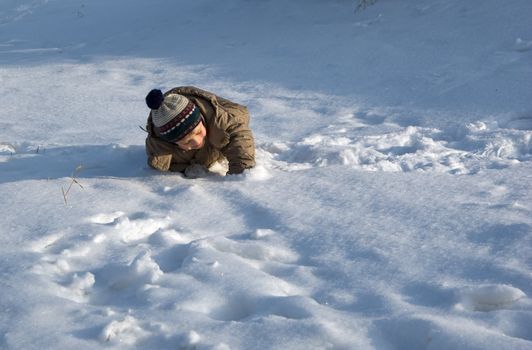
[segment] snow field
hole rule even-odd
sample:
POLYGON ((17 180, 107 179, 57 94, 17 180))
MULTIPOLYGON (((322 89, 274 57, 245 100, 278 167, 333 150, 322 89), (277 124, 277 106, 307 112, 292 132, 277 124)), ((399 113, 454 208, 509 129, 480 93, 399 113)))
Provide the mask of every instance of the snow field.
MULTIPOLYGON (((268 130, 277 129, 281 141, 258 141, 258 153, 286 171, 318 166, 341 164, 357 169, 372 171, 433 171, 457 174, 471 174, 483 169, 502 168, 531 159, 532 139, 532 112, 528 114, 487 116, 486 120, 463 122, 452 121, 452 115, 438 115, 440 127, 426 127, 424 120, 431 117, 430 112, 426 115, 413 111, 377 108, 363 108, 345 99, 317 94, 270 89, 272 97, 264 97, 266 87, 255 86, 252 91, 242 86, 239 93, 223 88, 217 88, 229 96, 236 95, 242 101, 247 103, 252 110, 259 140, 269 140, 268 130), (335 123, 327 123, 330 117, 335 123)), ((132 128, 131 115, 135 115, 137 125, 142 126, 146 122, 137 112, 144 109, 140 88, 134 92, 140 96, 131 96, 125 92, 115 93, 134 81, 144 81, 145 89, 150 87, 145 83, 161 63, 157 61, 136 60, 118 67, 115 62, 71 66, 67 68, 62 65, 52 69, 60 82, 50 96, 58 95, 64 101, 79 101, 75 87, 82 74, 88 87, 95 86, 94 91, 85 91, 86 96, 95 96, 100 88, 98 81, 105 81, 111 94, 103 97, 109 100, 100 102, 101 110, 84 110, 82 103, 75 111, 71 102, 66 103, 69 112, 57 108, 57 98, 51 98, 43 105, 30 104, 18 112, 29 116, 31 122, 43 124, 41 136, 31 136, 35 140, 31 145, 24 141, 30 137, 28 128, 16 130, 17 124, 6 124, 11 141, 0 143, 1 161, 5 162, 14 153, 22 154, 44 151, 73 138, 80 144, 92 142, 96 148, 100 139, 115 142, 114 148, 142 138, 142 130, 132 128), (66 114, 75 114, 86 123, 94 123, 108 126, 86 140, 76 131, 89 128, 89 124, 61 125, 52 123, 58 118, 47 118, 44 124, 40 120, 43 115, 66 114), (130 105, 130 110, 117 108, 115 113, 109 114, 108 106, 130 105), (53 130, 63 130, 59 134, 53 130), (127 134, 121 130, 131 130, 127 134), (134 103, 128 103, 137 97, 134 103)), ((3 89, 8 98, 16 89, 8 87, 28 84, 33 87, 39 84, 39 76, 46 74, 48 67, 29 68, 21 75, 18 70, 6 69, 1 72, 6 82, 3 89)), ((167 71, 157 73, 167 79, 160 84, 170 86, 171 79, 186 82, 208 80, 208 75, 183 68, 177 74, 167 71)), ((99 165, 86 164, 85 168, 99 165)), ((44 77, 42 90, 47 81, 44 77)), ((120 155, 115 161, 121 161, 120 155)))
MULTIPOLYGON (((304 338, 305 346, 347 348, 353 346, 387 348, 394 344, 416 348, 431 344, 437 348, 491 343, 506 347, 490 318, 478 316, 471 320, 474 313, 508 310, 504 318, 505 334, 515 336, 512 347, 527 348, 516 339, 530 336, 521 326, 526 314, 518 312, 530 303, 521 289, 512 286, 523 285, 530 275, 520 265, 512 266, 509 256, 519 262, 528 252, 521 244, 530 226, 526 224, 485 227, 482 234, 459 235, 453 239, 426 231, 432 218, 447 212, 449 196, 432 202, 430 213, 404 204, 390 203, 386 197, 395 183, 393 173, 381 181, 359 172, 355 181, 365 188, 380 187, 383 195, 368 202, 365 193, 351 205, 352 216, 326 218, 327 204, 343 206, 352 200, 320 174, 334 170, 343 186, 353 174, 349 167, 338 165, 307 169, 306 177, 315 176, 314 181, 294 187, 294 180, 302 171, 283 171, 264 161, 263 166, 269 177, 248 182, 250 174, 230 179, 214 177, 177 183, 169 175, 125 181, 121 178, 83 177, 79 179, 86 189, 72 193, 70 212, 87 211, 91 192, 113 207, 112 196, 123 198, 136 187, 137 196, 128 200, 123 211, 100 212, 92 208, 93 216, 71 221, 75 226, 60 233, 50 233, 30 242, 27 248, 37 259, 31 270, 42 282, 49 294, 85 307, 89 312, 81 318, 74 316, 74 324, 83 324, 89 316, 95 326, 79 330, 94 347, 94 341, 119 347, 125 346, 155 348, 178 344, 183 347, 212 348, 262 346, 274 348, 284 343, 295 349, 304 338), (235 343, 236 334, 259 328, 278 333, 282 326, 292 337, 242 339, 242 343, 235 343), (464 283, 477 275, 482 265, 490 266, 486 276, 499 275, 500 284, 464 283), (489 236, 507 232, 504 246, 489 236), (414 242, 424 242, 414 257, 408 255, 414 242), (151 212, 134 211, 141 202, 150 204, 151 212), (181 202, 171 201, 176 195, 191 206, 183 213, 181 202), (376 234, 386 227, 395 227, 397 231, 383 236, 376 234), (227 225, 220 226, 220 218, 211 218, 219 211, 227 225), (483 241, 484 250, 470 243, 483 241), (209 213, 201 214, 201 207, 210 207, 209 213), (458 340, 465 330, 468 341, 458 340), (308 327, 316 334, 309 341, 308 327), (327 200, 329 195, 338 196, 334 202, 327 200), (255 187, 255 193, 249 192, 246 187, 255 187), (286 191, 281 198, 277 188, 286 191), (353 319, 351 313, 364 316, 353 319), (388 217, 395 210, 396 219, 388 217), (436 265, 443 268, 434 274, 436 265), (387 213, 385 220, 378 213, 387 213), (471 271, 462 269, 469 264, 471 271)), ((491 189, 481 183, 477 197, 485 199, 449 212, 431 230, 437 232, 453 231, 452 226, 463 227, 470 216, 461 218, 458 212, 464 211, 471 216, 489 206, 504 207, 520 213, 511 203, 519 198, 509 194, 503 179, 491 189)), ((53 180, 58 206, 62 205, 58 187, 64 179, 53 180)), ((474 187, 474 179, 462 176, 464 189, 474 187)), ((433 195, 433 184, 428 192, 418 191, 417 196, 433 195)), ((430 177, 412 177, 411 181, 429 181, 430 177)), ((34 157, 53 157, 53 152, 49 152, 34 157)), ((445 178, 457 175, 441 174, 445 178)))
MULTIPOLYGON (((210 349, 237 348, 374 348, 473 347, 527 348, 531 335, 523 324, 530 322, 529 310, 527 257, 530 235, 528 189, 531 131, 524 122, 515 128, 488 121, 441 124, 436 128, 426 127, 421 119, 405 119, 398 111, 366 110, 336 97, 299 93, 298 99, 289 100, 290 92, 273 89, 270 98, 244 87, 236 94, 251 105, 258 135, 258 167, 245 174, 225 178, 215 174, 195 181, 157 174, 146 168, 142 144, 126 145, 133 138, 143 137, 141 129, 125 135, 120 129, 136 130, 129 120, 118 120, 102 132, 117 144, 94 145, 86 135, 66 131, 32 143, 27 129, 13 130, 19 139, 2 143, 3 190, 14 205, 22 199, 31 209, 53 203, 55 214, 41 212, 34 221, 44 231, 37 236, 27 235, 26 251, 32 254, 30 270, 50 298, 60 298, 87 311, 64 315, 74 326, 59 325, 57 329, 71 329, 72 337, 61 341, 63 347, 107 346, 157 348, 181 347, 210 349), (282 123, 282 116, 300 113, 310 121, 288 137, 292 122, 282 123), (513 219, 509 223, 484 217, 485 210, 508 213, 513 219), (70 184, 73 175, 84 188, 73 186, 66 208, 60 190, 70 184), (267 136, 265 129, 276 120, 281 138, 267 136), (480 314, 504 311, 497 321, 480 314), (331 125, 322 115, 334 115, 337 121, 331 125), (76 144, 60 146, 68 139, 76 139, 76 144), (83 166, 77 175, 72 174, 78 165, 83 166), (523 182, 521 190, 513 177, 523 182)), ((83 66, 88 78, 91 70, 105 70, 117 87, 130 78, 113 73, 114 63, 83 66)), ((130 62, 137 77, 151 71, 150 61, 130 62)), ((77 78, 64 75, 59 94, 68 95, 77 78)), ((19 344, 27 335, 11 336, 10 344, 19 344)), ((41 323, 35 336, 46 333, 47 323, 41 323)), ((105 123, 108 113, 96 118, 105 123)))
POLYGON ((355 17, 349 2, 247 2, 242 0, 181 2, 156 0, 149 6, 140 1, 8 1, 0 3, 0 214, 0 348, 11 349, 448 349, 530 349, 532 316, 530 259, 532 242, 530 55, 532 9, 528 0, 474 2, 425 0, 413 4, 383 0, 355 17), (166 90, 177 85, 196 85, 249 106, 256 140, 258 167, 241 175, 222 177, 223 163, 203 178, 188 180, 179 175, 159 174, 146 167, 144 149, 145 93, 156 86, 166 90), (160 42, 175 42, 175 33, 183 32, 183 50, 160 42), (190 15, 176 21, 176 12, 190 15))

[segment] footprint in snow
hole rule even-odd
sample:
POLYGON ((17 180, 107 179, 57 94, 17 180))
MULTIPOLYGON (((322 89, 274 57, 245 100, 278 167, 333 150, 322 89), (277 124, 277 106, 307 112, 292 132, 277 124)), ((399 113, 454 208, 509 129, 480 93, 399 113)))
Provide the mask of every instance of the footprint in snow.
POLYGON ((312 317, 312 310, 316 308, 318 304, 314 299, 303 296, 280 296, 258 297, 253 298, 243 296, 229 300, 224 304, 214 308, 208 312, 209 317, 216 320, 227 321, 239 321, 249 318, 263 318, 273 315, 294 320, 303 319, 312 317))
POLYGON ((89 302, 89 299, 93 292, 93 288, 95 283, 95 277, 91 272, 86 272, 82 274, 75 273, 72 277, 71 281, 60 289, 59 295, 67 299, 69 299, 78 303, 84 303, 89 302))
POLYGON ((150 252, 143 252, 133 259, 133 261, 126 265, 111 264, 106 266, 99 270, 96 274, 103 284, 110 290, 122 290, 130 287, 135 288, 141 288, 147 284, 155 284, 164 274, 155 260, 152 259, 150 252))
POLYGON ((361 111, 363 112, 359 112, 354 115, 356 119, 361 121, 362 122, 367 125, 378 125, 383 124, 386 120, 386 116, 382 115, 373 112, 365 111, 361 111))
MULTIPOLYGON (((159 218, 155 219, 147 217, 144 213, 140 213, 134 217, 128 216, 124 213, 120 211, 112 213, 104 213, 95 215, 89 218, 88 221, 94 224, 103 225, 113 225, 123 242, 126 243, 135 242, 146 238, 157 232, 158 230, 166 228, 169 223, 169 218, 159 218)), ((97 240, 103 237, 98 237, 97 240)))
POLYGON ((60 244, 61 239, 65 236, 61 233, 56 233, 43 236, 39 239, 29 243, 28 248, 31 251, 39 253, 45 253, 52 249, 56 250, 60 244))
POLYGON ((509 129, 524 130, 522 131, 532 130, 532 112, 527 113, 529 114, 525 114, 517 117, 510 120, 505 124, 502 126, 509 129))
MULTIPOLYGON (((293 251, 279 244, 273 244, 272 242, 264 243, 256 239, 248 241, 238 241, 223 237, 213 239, 208 243, 217 250, 223 253, 233 254, 247 260, 273 261, 288 264, 297 262, 299 256, 293 251)), ((272 234, 270 231, 261 230, 252 235, 265 235, 260 237, 260 239, 272 234)))
POLYGON ((191 253, 191 244, 179 244, 177 243, 159 252, 154 258, 157 263, 162 271, 166 273, 174 272, 182 268, 183 264, 188 260, 191 253))

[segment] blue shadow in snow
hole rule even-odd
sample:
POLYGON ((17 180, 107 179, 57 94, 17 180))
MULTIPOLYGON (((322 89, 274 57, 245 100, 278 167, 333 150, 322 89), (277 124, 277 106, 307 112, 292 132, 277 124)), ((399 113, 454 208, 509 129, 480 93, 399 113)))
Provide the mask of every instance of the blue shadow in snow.
POLYGON ((112 145, 82 145, 76 146, 49 148, 11 154, 0 154, 0 184, 28 180, 55 179, 72 176, 75 172, 78 177, 84 178, 107 177, 127 178, 151 176, 158 173, 149 168, 146 162, 145 150, 143 145, 124 146, 112 145))

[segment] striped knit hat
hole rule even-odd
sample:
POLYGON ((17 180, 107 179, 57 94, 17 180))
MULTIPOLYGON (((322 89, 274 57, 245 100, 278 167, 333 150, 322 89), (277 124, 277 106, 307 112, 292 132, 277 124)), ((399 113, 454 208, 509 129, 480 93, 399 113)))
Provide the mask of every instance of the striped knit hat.
POLYGON ((151 111, 152 121, 154 125, 154 130, 157 136, 169 142, 175 142, 180 140, 193 130, 200 122, 202 118, 199 108, 186 97, 175 93, 164 96, 161 90, 153 89, 146 97, 146 102, 151 111))

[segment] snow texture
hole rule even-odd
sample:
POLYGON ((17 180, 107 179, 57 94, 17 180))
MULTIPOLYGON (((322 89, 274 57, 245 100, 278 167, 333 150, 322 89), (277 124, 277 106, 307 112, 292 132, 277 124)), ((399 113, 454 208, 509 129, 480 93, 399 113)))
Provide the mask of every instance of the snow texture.
POLYGON ((532 31, 532 1, 459 0, 380 1, 356 13, 356 1, 247 1, 5 0, 0 3, 0 279, 0 349, 212 349, 532 349, 532 31), (217 164, 196 179, 153 171, 146 165, 143 128, 148 112, 144 99, 151 88, 166 90, 179 85, 195 85, 248 106, 257 147, 257 167, 239 175, 223 176, 228 164, 217 164))

